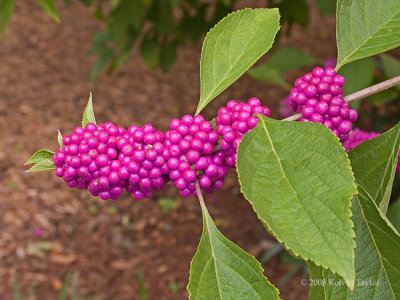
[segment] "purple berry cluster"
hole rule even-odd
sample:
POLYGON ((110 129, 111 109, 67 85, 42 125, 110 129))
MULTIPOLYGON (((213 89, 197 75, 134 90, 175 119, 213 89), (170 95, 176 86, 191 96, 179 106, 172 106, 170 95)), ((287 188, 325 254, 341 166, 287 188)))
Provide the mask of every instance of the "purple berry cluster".
POLYGON ((325 68, 317 67, 310 73, 306 74, 295 81, 295 87, 291 89, 290 98, 290 104, 293 110, 302 114, 301 121, 308 122, 308 121, 321 123, 332 130, 335 135, 338 136, 341 142, 345 141, 349 138, 349 134, 352 128, 353 124, 357 119, 357 112, 349 108, 349 104, 343 100, 343 88, 345 81, 344 77, 336 74, 335 70, 331 67, 325 68))
POLYGON ((218 116, 216 117, 217 133, 222 137, 219 144, 225 155, 225 162, 227 166, 234 168, 236 163, 237 154, 236 153, 239 143, 243 135, 255 127, 258 121, 258 117, 253 115, 254 114, 258 113, 268 117, 270 116, 270 112, 269 108, 262 106, 260 100, 257 98, 250 98, 247 103, 241 102, 237 102, 234 100, 229 101, 225 107, 221 107, 218 112, 218 116))
MULTIPOLYGON (((349 136, 349 139, 345 142, 343 144, 344 147, 347 152, 351 150, 361 143, 376 137, 377 136, 381 134, 377 132, 369 132, 363 131, 357 128, 353 129, 355 130, 352 130, 349 136)), ((400 153, 399 151, 398 158, 398 162, 396 168, 396 172, 400 174, 400 153)))
POLYGON ((145 197, 148 198, 152 196, 152 192, 161 190, 168 180, 168 169, 165 163, 169 157, 168 150, 163 146, 164 134, 160 131, 156 131, 152 125, 146 124, 141 128, 135 125, 131 126, 128 130, 126 134, 121 137, 117 145, 119 152, 118 160, 125 170, 124 174, 128 181, 126 185, 126 190, 131 193, 137 201, 145 197))
POLYGON ((176 186, 182 196, 186 197, 192 194, 196 195, 195 181, 198 180, 201 188, 206 192, 211 193, 216 189, 222 187, 224 178, 227 173, 227 169, 224 163, 224 153, 221 151, 214 153, 214 147, 218 142, 219 136, 213 129, 212 124, 199 115, 193 117, 189 115, 185 115, 180 119, 173 119, 170 123, 170 129, 165 134, 164 145, 168 151, 167 167, 169 171, 169 176, 174 186, 176 186))
POLYGON ((63 138, 64 147, 59 149, 53 156, 53 161, 56 167, 55 171, 56 175, 63 178, 69 187, 83 189, 88 188, 92 195, 99 196, 103 199, 116 199, 122 194, 127 177, 123 177, 124 171, 118 159, 118 141, 125 132, 124 128, 115 126, 112 122, 97 125, 91 123, 87 124, 86 128, 76 127, 73 133, 63 138))

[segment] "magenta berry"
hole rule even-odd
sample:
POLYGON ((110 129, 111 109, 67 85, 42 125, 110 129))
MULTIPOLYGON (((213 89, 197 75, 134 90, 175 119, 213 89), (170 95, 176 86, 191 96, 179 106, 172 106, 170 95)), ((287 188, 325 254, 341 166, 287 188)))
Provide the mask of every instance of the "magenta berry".
MULTIPOLYGON (((222 136, 222 138, 219 144, 225 155, 226 164, 230 167, 235 167, 236 159, 236 150, 242 136, 256 126, 259 118, 255 114, 262 114, 269 117, 271 111, 266 107, 261 105, 261 101, 257 98, 250 98, 247 103, 241 102, 237 102, 234 100, 229 101, 226 106, 219 109, 217 119, 216 117, 217 133, 222 136)), ((296 96, 306 101, 307 97, 301 93, 297 93, 296 96)), ((312 94, 314 91, 311 87, 307 93, 312 94)), ((298 84, 304 83, 303 81, 298 84)))
POLYGON ((353 123, 357 120, 357 112, 350 108, 343 98, 343 87, 345 83, 345 79, 342 75, 337 75, 335 71, 332 67, 323 68, 317 67, 311 72, 295 80, 295 87, 291 90, 289 103, 293 110, 301 113, 302 117, 300 121, 305 122, 312 121, 310 122, 321 123, 331 129, 334 134, 338 136, 341 142, 345 142, 348 138, 348 133, 351 131, 353 123))
MULTIPOLYGON (((213 157, 217 154, 212 152, 220 139, 218 133, 213 130, 212 124, 199 115, 194 117, 186 115, 179 119, 175 119, 170 122, 170 130, 165 133, 165 137, 163 144, 167 149, 169 157, 165 158, 166 162, 166 168, 169 174, 169 178, 178 189, 181 195, 185 197, 196 193, 194 181, 204 182, 200 187, 206 192, 210 192, 215 189, 214 184, 219 180, 224 179, 219 177, 216 171, 213 177, 206 176, 204 171, 212 162, 213 157)), ((231 121, 231 116, 227 115, 225 123, 231 121)), ((242 118, 246 117, 242 114, 242 118)), ((223 165, 219 167, 225 168, 223 165)))

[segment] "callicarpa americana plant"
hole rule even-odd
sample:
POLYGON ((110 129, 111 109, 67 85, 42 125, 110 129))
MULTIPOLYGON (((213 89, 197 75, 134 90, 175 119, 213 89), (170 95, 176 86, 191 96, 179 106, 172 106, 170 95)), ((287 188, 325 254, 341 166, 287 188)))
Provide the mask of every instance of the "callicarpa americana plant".
POLYGON ((380 1, 339 0, 337 4, 337 36, 338 54, 336 68, 315 68, 294 82, 290 98, 291 107, 298 113, 283 120, 270 119, 270 110, 254 97, 245 102, 231 100, 218 111, 215 121, 207 122, 200 114, 203 108, 241 76, 263 55, 269 50, 279 29, 279 11, 275 9, 246 9, 230 14, 209 31, 203 43, 200 65, 200 99, 196 113, 171 120, 170 129, 165 132, 158 131, 149 124, 142 126, 133 125, 127 129, 108 122, 96 125, 91 96, 85 110, 81 127, 76 127, 73 133, 64 137, 59 132, 59 147, 56 153, 46 150, 37 151, 28 162, 36 164, 28 171, 54 170, 57 176, 63 177, 68 186, 86 189, 104 199, 117 199, 125 189, 136 199, 148 198, 170 181, 179 191, 182 196, 194 195, 198 197, 203 215, 203 230, 198 249, 191 263, 188 289, 191 299, 279 299, 279 291, 263 274, 263 269, 257 260, 229 240, 217 229, 206 207, 203 195, 221 187, 228 168, 236 168, 242 192, 267 230, 294 255, 308 262, 309 278, 309 299, 398 299, 400 295, 400 235, 386 217, 400 146, 400 125, 353 147, 352 127, 358 113, 350 108, 348 103, 399 84, 399 76, 349 95, 344 95, 345 78, 335 73, 346 63, 389 50, 400 45, 400 2, 396 0, 380 1))

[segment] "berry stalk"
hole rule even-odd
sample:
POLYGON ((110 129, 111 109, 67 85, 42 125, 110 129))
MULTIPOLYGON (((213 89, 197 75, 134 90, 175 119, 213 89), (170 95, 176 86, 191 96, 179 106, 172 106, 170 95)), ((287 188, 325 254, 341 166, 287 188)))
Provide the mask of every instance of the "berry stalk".
MULTIPOLYGON (((344 99, 346 102, 350 103, 377 93, 395 86, 400 84, 400 75, 382 82, 366 88, 352 94, 345 96, 344 99)), ((298 120, 303 116, 299 113, 289 117, 288 117, 282 120, 287 121, 294 121, 298 120)))

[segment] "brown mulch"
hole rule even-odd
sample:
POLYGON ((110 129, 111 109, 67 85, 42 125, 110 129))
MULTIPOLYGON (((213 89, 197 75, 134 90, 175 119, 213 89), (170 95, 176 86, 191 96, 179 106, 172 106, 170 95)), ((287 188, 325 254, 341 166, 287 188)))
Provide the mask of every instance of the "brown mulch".
MULTIPOLYGON (((151 123, 161 130, 165 130, 171 118, 194 112, 199 98, 199 68, 200 46, 195 48, 187 47, 181 50, 176 64, 170 73, 164 74, 158 70, 152 70, 142 63, 136 50, 125 66, 114 76, 101 75, 95 86, 88 79, 94 58, 88 55, 93 34, 100 29, 99 23, 93 18, 91 10, 73 1, 69 9, 59 5, 62 24, 56 24, 32 1, 17 1, 14 15, 0 44, 0 153, 0 299, 12 299, 13 273, 17 271, 25 298, 30 285, 34 285, 37 299, 56 299, 62 281, 68 272, 72 273, 72 283, 81 294, 94 295, 94 299, 138 299, 137 273, 143 273, 149 299, 186 299, 190 262, 196 250, 202 230, 201 209, 194 197, 183 199, 170 186, 149 200, 135 201, 127 194, 117 201, 104 201, 90 196, 88 192, 70 189, 51 173, 27 174, 24 163, 34 151, 42 148, 57 149, 56 128, 66 134, 79 124, 90 90, 93 94, 96 117, 99 122, 111 121, 127 127, 134 123, 140 125, 151 123), (180 207, 164 215, 156 201, 162 197, 175 198, 180 207), (38 253, 37 242, 49 241, 54 249, 38 253), (42 229, 41 237, 33 234, 34 228, 42 229)), ((240 195, 235 173, 231 172, 222 190, 207 198, 210 213, 221 232, 245 250, 258 257, 274 245, 274 239, 263 230, 249 203, 240 195)), ((311 24, 306 30, 295 26, 290 38, 283 35, 280 46, 294 45, 321 59, 335 55, 335 20, 331 17, 323 20, 313 11, 311 24)), ((244 76, 206 108, 204 114, 210 119, 221 105, 231 98, 245 100, 256 95, 273 111, 273 117, 279 118, 277 107, 280 100, 286 93, 281 88, 253 80, 249 76, 244 76)), ((303 274, 299 272, 281 288, 281 299, 306 299, 307 288, 300 285, 303 274)), ((280 264, 278 256, 263 266, 267 277, 277 286, 291 266, 280 264)), ((289 81, 301 74, 301 70, 288 75, 289 81)))

